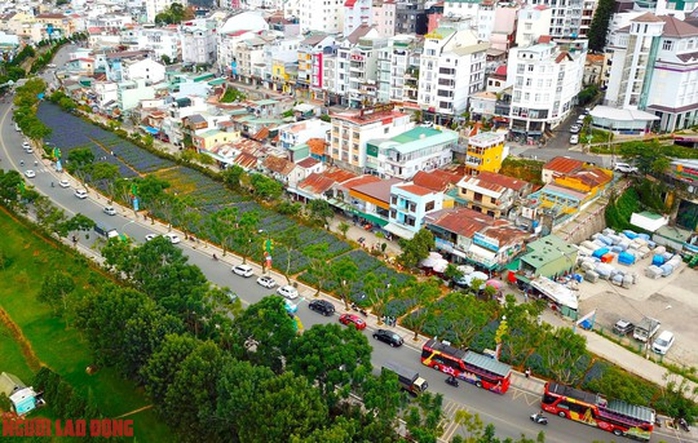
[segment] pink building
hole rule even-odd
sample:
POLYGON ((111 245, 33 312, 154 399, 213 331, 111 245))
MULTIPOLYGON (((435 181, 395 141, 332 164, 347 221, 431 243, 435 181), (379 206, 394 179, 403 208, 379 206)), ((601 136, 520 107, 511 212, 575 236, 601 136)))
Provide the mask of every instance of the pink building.
POLYGON ((395 29, 396 25, 395 23, 397 11, 397 6, 395 0, 373 0, 372 6, 373 22, 374 27, 378 32, 380 37, 389 38, 395 35, 395 29))

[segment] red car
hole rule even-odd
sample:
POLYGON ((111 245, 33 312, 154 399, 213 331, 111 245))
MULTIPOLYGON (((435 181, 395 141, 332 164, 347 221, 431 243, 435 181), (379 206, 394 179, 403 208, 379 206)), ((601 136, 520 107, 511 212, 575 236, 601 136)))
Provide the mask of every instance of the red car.
POLYGON ((356 315, 352 314, 345 313, 340 316, 339 322, 345 325, 353 324, 357 330, 362 330, 366 328, 366 322, 360 317, 356 315))

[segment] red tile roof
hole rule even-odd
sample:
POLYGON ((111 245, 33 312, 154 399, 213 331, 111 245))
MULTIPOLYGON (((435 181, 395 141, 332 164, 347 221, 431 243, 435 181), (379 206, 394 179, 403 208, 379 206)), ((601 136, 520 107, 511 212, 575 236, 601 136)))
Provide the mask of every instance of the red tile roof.
POLYGON ((338 168, 334 167, 323 172, 322 175, 332 180, 337 183, 342 184, 346 183, 346 182, 357 177, 354 173, 338 168))
POLYGON ((332 179, 327 177, 322 174, 315 173, 311 173, 308 177, 298 183, 297 187, 306 191, 311 194, 320 195, 324 193, 330 189, 336 182, 332 179))
POLYGON ((428 195, 434 193, 434 191, 430 189, 418 185, 412 184, 405 184, 403 185, 399 185, 398 187, 403 190, 411 194, 418 196, 423 196, 428 195))
POLYGON ((327 144, 324 139, 316 138, 312 138, 306 141, 308 145, 312 154, 320 156, 324 156, 326 153, 326 148, 327 144))
POLYGON ((321 162, 311 157, 308 157, 296 163, 299 167, 306 168, 311 168, 316 165, 320 163, 321 162))
POLYGON ((584 162, 574 159, 567 157, 555 157, 544 165, 543 168, 545 170, 549 170, 563 174, 570 174, 577 171, 582 169, 584 162))
POLYGON ((493 217, 487 215, 468 208, 452 208, 450 209, 445 209, 429 214, 425 215, 425 221, 430 224, 437 226, 445 230, 468 238, 472 238, 474 234, 489 226, 493 225, 495 220, 493 217))
POLYGON ((511 189, 518 192, 525 188, 529 183, 523 180, 518 179, 510 177, 505 175, 486 171, 482 171, 477 177, 483 182, 495 184, 511 189))
POLYGON ((255 168, 258 163, 258 157, 246 152, 242 152, 232 161, 237 165, 241 167, 246 170, 250 170, 255 168))
POLYGON ((452 185, 455 185, 463 177, 460 175, 446 171, 440 170, 435 170, 430 172, 420 171, 415 174, 412 179, 414 184, 420 186, 436 191, 443 191, 447 189, 452 185))
POLYGON ((266 168, 273 172, 275 172, 284 176, 288 175, 295 167, 294 163, 285 158, 272 156, 271 155, 264 159, 263 164, 266 168))
POLYGON ((350 189, 355 192, 360 193, 377 200, 389 204, 390 200, 390 190, 392 185, 403 182, 402 180, 395 178, 373 181, 353 187, 350 189))

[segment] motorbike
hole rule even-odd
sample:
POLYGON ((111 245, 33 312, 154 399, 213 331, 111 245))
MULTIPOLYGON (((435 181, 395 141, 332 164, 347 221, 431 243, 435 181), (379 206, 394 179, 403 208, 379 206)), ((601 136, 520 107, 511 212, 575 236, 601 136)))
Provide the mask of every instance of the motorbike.
POLYGON ((355 303, 352 303, 351 307, 354 311, 358 312, 364 316, 367 316, 368 314, 366 310, 360 307, 355 303))
POLYGON ((546 425, 548 424, 548 419, 543 414, 539 412, 534 414, 530 416, 530 420, 537 424, 546 425))
POLYGON ((690 428, 687 422, 684 418, 680 418, 678 421, 678 425, 682 430, 686 432, 690 432, 690 428))
POLYGON ((448 384, 454 387, 459 387, 459 383, 457 379, 455 377, 451 376, 444 381, 448 384))

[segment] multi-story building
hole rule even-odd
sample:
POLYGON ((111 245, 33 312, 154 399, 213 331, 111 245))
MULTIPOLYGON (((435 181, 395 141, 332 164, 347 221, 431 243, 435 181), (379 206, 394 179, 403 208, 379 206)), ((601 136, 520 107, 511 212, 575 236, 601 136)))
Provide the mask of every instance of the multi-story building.
POLYGON ((343 31, 342 20, 342 16, 344 5, 346 0, 325 0, 321 3, 310 1, 300 1, 298 4, 299 22, 302 35, 309 31, 319 31, 327 33, 337 33, 343 31))
POLYGON ((263 57, 264 67, 262 68, 261 77, 264 81, 264 86, 269 89, 272 89, 278 92, 289 92, 289 87, 290 71, 297 70, 298 56, 298 51, 303 37, 279 37, 268 41, 263 50, 263 57))
POLYGON ((457 185, 458 197, 456 201, 464 206, 497 218, 508 216, 515 203, 517 198, 526 196, 532 191, 532 185, 525 181, 495 173, 484 171, 475 176, 465 176, 457 185))
POLYGON ((178 3, 186 8, 187 2, 186 0, 145 0, 146 19, 148 23, 154 23, 157 15, 170 7, 174 3, 178 3))
POLYGON ((144 79, 148 84, 157 83, 165 79, 165 66, 157 61, 147 58, 141 60, 130 62, 125 62, 123 66, 123 80, 129 80, 144 79))
POLYGON ((293 123, 279 128, 279 141, 282 148, 289 149, 294 146, 304 143, 313 138, 317 138, 326 140, 331 129, 332 125, 319 119, 314 119, 293 123))
POLYGON ((418 103, 425 113, 450 116, 458 115, 467 109, 468 97, 484 88, 486 52, 490 43, 481 43, 470 29, 459 30, 454 28, 439 28, 425 36, 424 47, 420 58, 418 103))
POLYGON ((452 163, 452 148, 458 143, 458 134, 453 131, 420 126, 388 139, 376 139, 367 141, 367 158, 365 168, 367 172, 383 177, 394 177, 404 179, 411 179, 418 171, 431 171, 452 163))
POLYGON ((217 42, 215 30, 215 22, 200 20, 193 26, 183 25, 180 31, 182 59, 183 63, 206 64, 211 64, 215 63, 217 50, 216 45, 217 42))
POLYGON ((254 11, 246 11, 241 13, 234 15, 227 19, 223 26, 217 29, 217 62, 220 71, 236 76, 238 68, 235 53, 240 42, 248 38, 254 34, 269 30, 270 26, 260 12, 254 11))
POLYGON ((695 54, 698 49, 698 26, 680 20, 671 16, 658 17, 651 13, 646 13, 630 20, 630 27, 616 31, 610 46, 613 51, 605 100, 605 104, 620 108, 645 111, 655 114, 659 119, 657 126, 661 131, 672 131, 689 127, 695 125, 698 120, 698 58, 695 54))
POLYGON ((394 36, 395 32, 397 13, 397 5, 395 0, 373 0, 372 5, 373 21, 373 25, 378 32, 380 37, 388 38, 394 36))
POLYGON ((587 40, 553 41, 548 37, 541 37, 539 43, 523 48, 512 48, 509 55, 507 82, 513 86, 510 114, 510 128, 513 132, 525 134, 531 137, 539 137, 562 122, 573 108, 577 96, 581 89, 587 52, 587 40))
POLYGON ((422 35, 426 33, 427 27, 425 9, 425 0, 396 0, 396 11, 395 34, 415 34, 422 35))
POLYGON ((75 25, 71 17, 62 14, 46 13, 35 15, 34 22, 39 23, 46 33, 45 37, 50 38, 55 38, 68 37, 77 31, 76 30, 75 25))
POLYGON ((181 56, 180 43, 180 37, 178 31, 173 29, 169 29, 148 27, 149 28, 127 29, 122 34, 122 44, 129 46, 131 50, 148 50, 153 52, 158 59, 165 57, 172 61, 180 60, 181 56))
POLYGON ((597 4, 597 0, 531 0, 530 5, 534 6, 543 5, 548 6, 552 11, 552 19, 549 30, 547 34, 555 38, 586 38, 589 27, 597 4))
POLYGON ((155 89, 143 79, 122 82, 118 84, 117 99, 117 106, 123 111, 129 111, 136 107, 141 100, 150 99, 155 98, 155 89))
POLYGON ((378 54, 378 94, 377 98, 379 102, 385 102, 392 101, 403 102, 405 89, 405 75, 408 69, 413 66, 418 66, 418 55, 416 51, 416 37, 407 35, 399 35, 388 39, 387 46, 381 49, 378 54))
POLYGON ((367 163, 367 141, 381 137, 392 137, 410 129, 415 125, 410 120, 410 116, 394 110, 394 105, 386 104, 358 111, 332 115, 332 122, 331 142, 329 154, 332 159, 340 165, 362 173, 367 163))
POLYGON ((515 42, 518 47, 527 47, 536 43, 541 36, 548 35, 551 26, 553 9, 543 4, 537 5, 527 5, 518 11, 518 19, 515 42))
POLYGON ((379 37, 376 30, 366 25, 362 25, 342 43, 338 49, 339 67, 338 77, 340 88, 344 86, 345 103, 352 108, 358 108, 375 104, 378 100, 378 59, 379 51, 387 45, 387 40, 379 37), (356 38, 357 34, 363 34, 356 38))
POLYGON ((482 132, 468 139, 468 143, 465 163, 467 173, 471 175, 477 175, 481 172, 485 171, 494 172, 499 172, 505 156, 505 149, 504 145, 505 139, 505 134, 492 132, 482 132))
POLYGON ((335 41, 334 37, 323 33, 315 33, 308 36, 300 42, 297 52, 298 73, 296 87, 296 94, 302 96, 306 93, 313 99, 322 99, 323 79, 325 74, 324 65, 324 61, 325 49, 334 45, 335 41))
POLYGON ((383 229, 401 238, 409 240, 421 229, 424 223, 424 216, 431 212, 441 210, 444 204, 444 194, 409 182, 407 183, 397 183, 392 185, 390 191, 390 199, 389 222, 383 229))
POLYGON ((373 26, 372 0, 345 0, 343 7, 343 35, 349 35, 361 25, 373 26))

